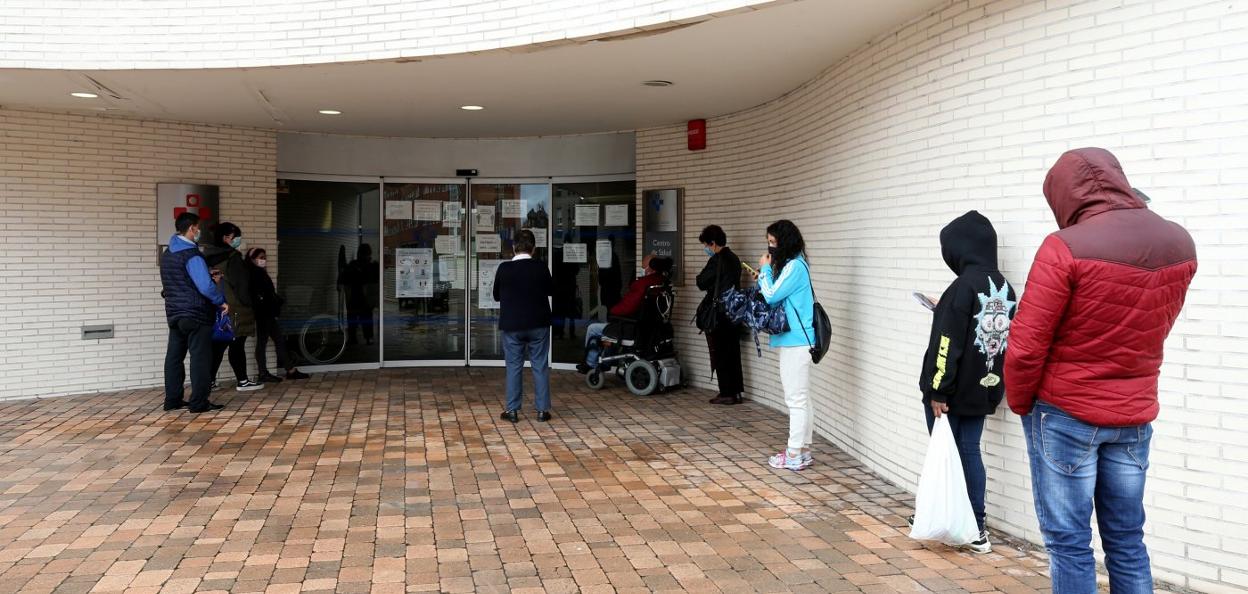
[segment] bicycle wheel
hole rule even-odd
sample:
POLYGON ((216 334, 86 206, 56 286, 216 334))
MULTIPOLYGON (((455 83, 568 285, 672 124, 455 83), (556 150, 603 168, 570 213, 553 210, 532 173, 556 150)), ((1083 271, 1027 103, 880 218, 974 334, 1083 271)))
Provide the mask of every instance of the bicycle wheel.
POLYGON ((347 339, 346 328, 338 317, 327 314, 322 314, 313 317, 303 326, 300 336, 300 349, 305 359, 313 364, 328 364, 337 360, 345 350, 347 339))

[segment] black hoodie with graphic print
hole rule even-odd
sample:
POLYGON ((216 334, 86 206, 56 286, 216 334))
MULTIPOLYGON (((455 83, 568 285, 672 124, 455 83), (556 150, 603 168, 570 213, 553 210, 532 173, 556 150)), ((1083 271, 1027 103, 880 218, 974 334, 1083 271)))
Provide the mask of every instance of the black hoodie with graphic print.
POLYGON ((941 230, 940 239, 944 261, 957 276, 941 296, 933 313, 934 319, 919 381, 925 406, 932 400, 948 403, 950 414, 965 416, 991 415, 1002 400, 1004 390, 1003 369, 1010 325, 1016 309, 1017 300, 1013 288, 998 270, 996 233, 990 221, 976 211, 970 211, 954 220, 941 230))

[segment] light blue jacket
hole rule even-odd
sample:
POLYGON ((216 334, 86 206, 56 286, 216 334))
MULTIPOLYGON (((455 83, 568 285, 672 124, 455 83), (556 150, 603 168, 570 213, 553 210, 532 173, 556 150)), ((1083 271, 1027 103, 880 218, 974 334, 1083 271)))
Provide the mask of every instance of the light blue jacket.
POLYGON ((787 332, 770 336, 770 346, 774 348, 783 347, 812 347, 815 335, 813 327, 814 315, 814 299, 808 266, 803 256, 799 256, 785 265, 778 278, 773 279, 771 265, 764 265, 759 272, 759 280, 760 292, 770 306, 783 303, 789 328, 787 332))

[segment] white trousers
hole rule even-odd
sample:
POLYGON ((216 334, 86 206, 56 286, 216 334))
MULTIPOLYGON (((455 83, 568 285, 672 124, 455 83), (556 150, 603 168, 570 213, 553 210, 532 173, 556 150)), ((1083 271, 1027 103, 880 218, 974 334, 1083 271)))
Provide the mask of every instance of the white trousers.
POLYGON ((789 411, 790 424, 787 447, 794 450, 811 447, 813 439, 813 408, 809 393, 810 375, 812 361, 808 347, 783 347, 778 349, 781 384, 783 388, 785 401, 789 411))

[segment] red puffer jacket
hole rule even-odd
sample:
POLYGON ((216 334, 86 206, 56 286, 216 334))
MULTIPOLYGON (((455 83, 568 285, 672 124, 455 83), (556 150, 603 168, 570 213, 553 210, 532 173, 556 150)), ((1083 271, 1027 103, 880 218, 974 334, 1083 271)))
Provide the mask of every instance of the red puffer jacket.
POLYGON ((1163 356, 1163 345, 1181 309, 1197 267, 1194 243, 1186 230, 1148 210, 1129 183, 1116 157, 1102 148, 1072 150, 1061 156, 1044 181, 1044 192, 1061 230, 1045 239, 1035 258, 1008 340, 1005 368, 1006 392, 1010 408, 1020 416, 1030 412, 1037 398, 1060 408, 1089 424, 1100 426, 1133 426, 1153 421, 1158 414, 1157 383, 1163 356))

